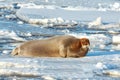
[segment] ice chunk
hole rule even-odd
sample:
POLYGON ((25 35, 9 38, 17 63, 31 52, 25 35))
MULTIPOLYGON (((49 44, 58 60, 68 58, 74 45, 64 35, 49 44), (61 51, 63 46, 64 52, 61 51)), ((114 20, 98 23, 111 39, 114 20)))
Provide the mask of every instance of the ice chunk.
POLYGON ((13 14, 9 15, 6 15, 5 18, 9 20, 11 19, 15 19, 18 18, 14 15, 13 14))
POLYGON ((105 47, 104 43, 103 45, 102 43, 99 47, 101 48, 99 49, 104 49, 105 47))
POLYGON ((17 35, 13 30, 9 35, 11 38, 19 41, 24 41, 26 40, 22 38, 17 36, 17 35))
POLYGON ((88 24, 89 27, 96 26, 100 26, 102 24, 101 17, 98 17, 96 20, 89 23, 88 24))
POLYGON ((120 44, 116 44, 118 45, 112 45, 112 49, 116 50, 120 50, 120 44))
POLYGON ((96 65, 96 68, 103 70, 117 69, 116 68, 118 67, 116 65, 107 63, 98 62, 96 65))
POLYGON ((117 35, 112 37, 112 42, 115 44, 120 44, 120 35, 117 35))
POLYGON ((115 77, 120 77, 120 71, 114 70, 106 70, 108 71, 104 71, 103 74, 115 77))
POLYGON ((100 69, 107 69, 107 66, 102 63, 103 62, 98 62, 96 65, 97 68, 100 69))
POLYGON ((23 24, 25 22, 21 21, 16 22, 19 24, 23 24))
POLYGON ((116 61, 120 61, 120 56, 115 56, 112 60, 116 61))
POLYGON ((120 10, 120 3, 114 2, 116 3, 114 3, 112 8, 115 10, 120 10))
POLYGON ((8 39, 8 37, 15 40, 21 41, 25 41, 26 40, 20 37, 13 31, 1 30, 0 31, 0 35, 1 39, 3 36, 4 38, 7 37, 8 39))
POLYGON ((1 2, 6 0, 0 0, 1 2))
POLYGON ((45 80, 57 80, 53 78, 54 77, 48 76, 47 75, 45 76, 40 77, 45 80))
POLYGON ((7 50, 5 50, 1 53, 5 54, 9 54, 9 51, 7 50))

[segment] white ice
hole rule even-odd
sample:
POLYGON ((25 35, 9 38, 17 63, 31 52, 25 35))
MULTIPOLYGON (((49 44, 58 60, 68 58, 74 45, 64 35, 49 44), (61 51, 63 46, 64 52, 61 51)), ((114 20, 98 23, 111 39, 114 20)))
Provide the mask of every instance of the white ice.
POLYGON ((4 30, 0 30, 0 38, 9 38, 13 39, 17 41, 24 41, 26 40, 22 38, 17 35, 14 31, 4 30))
MULTIPOLYGON (((4 58, 6 59, 1 58, 0 61, 0 75, 11 76, 15 76, 30 77, 45 76, 42 78, 51 79, 56 79, 54 78, 60 79, 58 78, 65 79, 91 79, 89 78, 95 79, 95 75, 97 77, 98 74, 103 75, 109 78, 110 75, 114 76, 119 77, 119 63, 116 63, 116 61, 120 60, 120 55, 118 54, 113 55, 115 56, 110 55, 92 56, 87 56, 83 58, 66 58, 68 59, 62 58, 4 58)), ((90 52, 89 54, 91 54, 90 52)), ((107 79, 106 77, 105 79, 107 79)), ((112 78, 110 79, 112 80, 112 78)), ((103 78, 104 80, 104 77, 103 78)))
POLYGON ((94 26, 98 26, 102 25, 101 17, 98 17, 95 21, 89 22, 88 25, 90 27, 94 26))
POLYGON ((119 44, 118 43, 120 44, 120 35, 116 35, 115 37, 114 35, 112 39, 113 43, 119 44))
MULTIPOLYGON (((52 6, 52 8, 48 6, 38 7, 40 6, 36 7, 37 5, 34 6, 28 7, 23 7, 17 11, 16 16, 17 14, 17 17, 24 21, 28 22, 28 23, 43 24, 41 23, 46 24, 51 24, 49 23, 53 24, 56 23, 54 24, 59 24, 59 23, 57 19, 60 17, 64 22, 65 23, 61 22, 60 24, 65 24, 66 22, 66 20, 68 20, 70 25, 71 21, 71 20, 78 21, 92 21, 96 19, 97 17, 98 19, 96 24, 101 24, 101 18, 103 22, 119 22, 120 18, 119 20, 120 14, 119 16, 120 12, 118 11, 119 12, 115 11, 104 11, 88 10, 90 9, 86 10, 76 10, 66 9, 58 7, 58 9, 56 6, 52 6), (55 19, 57 20, 53 23, 51 20, 54 20, 55 19), (30 13, 31 12, 33 13, 30 13)), ((90 23, 90 25, 93 25, 93 23, 90 23)), ((72 23, 75 24, 77 23, 72 23)))

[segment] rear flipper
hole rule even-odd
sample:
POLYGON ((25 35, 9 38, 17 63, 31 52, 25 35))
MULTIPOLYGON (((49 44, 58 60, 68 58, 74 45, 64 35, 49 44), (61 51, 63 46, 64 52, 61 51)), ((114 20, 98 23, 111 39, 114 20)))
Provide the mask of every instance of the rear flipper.
POLYGON ((18 50, 19 50, 16 46, 15 50, 14 48, 12 52, 11 51, 12 56, 18 55, 18 50))

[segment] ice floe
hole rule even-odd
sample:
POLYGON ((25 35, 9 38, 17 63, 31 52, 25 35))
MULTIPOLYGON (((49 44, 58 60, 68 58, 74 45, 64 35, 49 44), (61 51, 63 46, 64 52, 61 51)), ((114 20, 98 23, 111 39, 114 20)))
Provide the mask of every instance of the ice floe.
POLYGON ((20 37, 13 31, 1 30, 0 31, 0 38, 9 38, 19 41, 24 41, 26 40, 20 37))
POLYGON ((116 35, 115 37, 114 35, 112 39, 113 43, 119 44, 118 43, 120 44, 120 35, 116 35))
POLYGON ((46 24, 47 26, 56 25, 66 25, 68 24, 74 26, 74 24, 78 24, 78 20, 79 21, 93 21, 91 22, 87 25, 92 26, 97 26, 102 24, 102 22, 115 22, 119 22, 119 17, 118 19, 119 15, 118 16, 119 12, 112 11, 113 15, 109 14, 111 13, 110 11, 106 12, 102 11, 93 11, 87 10, 89 11, 79 10, 71 10, 63 8, 56 8, 56 6, 45 6, 39 7, 33 6, 31 7, 23 7, 19 9, 16 13, 16 16, 20 19, 26 22, 36 24, 46 24), (62 22, 60 21, 59 20, 60 17, 62 20, 62 22), (95 20, 93 19, 98 18, 94 21, 91 20, 95 20), (31 12, 33 13, 30 13, 31 12), (92 16, 89 16, 90 15, 92 16), (117 16, 114 16, 115 15, 117 16), (102 21, 101 20, 102 18, 102 21))
POLYGON ((17 14, 17 17, 24 21, 29 23, 32 24, 36 24, 41 25, 48 26, 52 27, 50 26, 61 26, 65 27, 63 26, 71 27, 77 25, 77 22, 73 20, 66 20, 60 17, 59 16, 54 18, 55 17, 48 18, 44 16, 38 15, 34 14, 36 15, 33 14, 29 16, 27 16, 27 14, 20 12, 22 11, 17 11, 16 16, 17 14), (39 17, 41 18, 36 18, 39 17), (32 16, 33 15, 35 16, 32 16), (34 18, 31 18, 32 17, 34 18))
POLYGON ((5 18, 9 20, 12 19, 13 20, 17 18, 15 15, 11 14, 10 15, 6 15, 5 18))
POLYGON ((95 21, 89 22, 88 25, 90 27, 94 26, 98 26, 102 25, 101 17, 98 17, 95 21))
POLYGON ((104 73, 102 74, 108 75, 114 77, 120 77, 120 71, 116 70, 107 70, 102 72, 104 73))
POLYGON ((60 58, 10 58, 0 59, 1 60, 0 65, 0 76, 4 76, 3 75, 7 77, 10 76, 10 77, 14 76, 19 77, 24 77, 29 78, 29 77, 33 78, 37 78, 38 77, 44 79, 49 79, 53 80, 60 79, 88 79, 86 78, 91 79, 91 76, 93 80, 94 79, 99 78, 98 75, 104 75, 105 77, 106 78, 102 77, 102 79, 110 78, 106 76, 111 76, 110 80, 114 79, 111 77, 116 76, 118 79, 119 77, 119 65, 116 60, 118 60, 120 58, 118 57, 118 59, 115 59, 116 56, 119 56, 119 55, 118 54, 113 56, 111 55, 92 57, 88 56, 84 58, 78 59, 80 58, 66 58, 68 59, 60 58), (78 76, 81 74, 83 76, 78 76), (115 61, 116 61, 117 62, 113 62, 115 61), (112 59, 110 58, 114 58, 112 59), (113 74, 112 72, 113 70, 113 74), (87 75, 89 76, 86 76, 87 75))

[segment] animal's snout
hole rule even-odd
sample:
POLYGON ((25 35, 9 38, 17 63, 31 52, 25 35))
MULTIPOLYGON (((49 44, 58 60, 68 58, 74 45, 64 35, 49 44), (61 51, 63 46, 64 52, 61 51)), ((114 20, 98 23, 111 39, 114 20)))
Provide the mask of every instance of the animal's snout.
POLYGON ((90 48, 90 45, 83 45, 82 48, 90 48))

